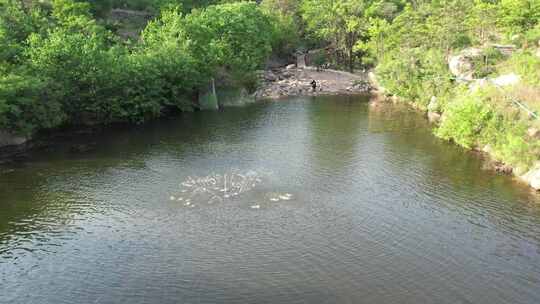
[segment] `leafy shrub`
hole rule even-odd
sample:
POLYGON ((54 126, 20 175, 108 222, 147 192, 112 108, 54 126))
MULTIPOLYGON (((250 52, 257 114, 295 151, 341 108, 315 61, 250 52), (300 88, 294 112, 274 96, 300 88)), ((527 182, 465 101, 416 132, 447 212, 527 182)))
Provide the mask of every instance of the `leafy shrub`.
POLYGON ((519 110, 513 111, 500 107, 495 99, 499 98, 500 92, 488 89, 473 93, 464 90, 446 107, 441 125, 436 131, 436 135, 444 139, 453 141, 466 148, 489 145, 491 149, 491 153, 496 159, 516 167, 527 168, 531 166, 536 159, 536 152, 539 145, 538 141, 525 138, 527 127, 527 122, 520 118, 519 110))
POLYGON ((497 66, 505 57, 499 50, 493 47, 490 47, 483 50, 482 56, 475 57, 472 63, 474 67, 473 77, 478 78, 484 78, 489 76, 493 74, 497 71, 497 66))
POLYGON ((57 102, 55 96, 49 95, 47 89, 49 82, 27 75, 22 75, 8 74, 10 75, 0 76, 0 129, 23 135, 30 135, 40 129, 56 127, 64 122, 66 116, 62 109, 61 104, 57 102))
POLYGON ((499 6, 499 17, 498 19, 501 26, 505 28, 508 33, 513 34, 519 34, 535 27, 540 21, 540 1, 536 0, 501 0, 499 6))
POLYGON ((28 52, 30 69, 37 75, 41 75, 54 80, 49 89, 50 91, 54 91, 57 96, 62 96, 62 102, 68 114, 76 119, 78 115, 87 111, 92 112, 103 112, 107 109, 100 109, 101 104, 100 99, 103 95, 100 90, 111 83, 109 70, 114 59, 109 57, 104 39, 95 33, 73 33, 65 29, 60 28, 52 32, 46 38, 35 35, 31 36, 28 52))
POLYGON ((395 52, 387 54, 379 64, 376 70, 377 74, 381 77, 381 81, 384 87, 394 94, 416 103, 421 107, 426 108, 432 96, 437 96, 446 94, 452 86, 451 79, 447 66, 440 52, 436 50, 428 50, 421 48, 407 49, 403 52, 395 52))
POLYGON ((470 148, 475 146, 484 127, 493 119, 494 115, 493 111, 486 105, 480 101, 476 95, 461 96, 455 101, 448 105, 444 114, 445 118, 442 122, 436 133, 440 137, 447 140, 452 140, 463 147, 470 148))

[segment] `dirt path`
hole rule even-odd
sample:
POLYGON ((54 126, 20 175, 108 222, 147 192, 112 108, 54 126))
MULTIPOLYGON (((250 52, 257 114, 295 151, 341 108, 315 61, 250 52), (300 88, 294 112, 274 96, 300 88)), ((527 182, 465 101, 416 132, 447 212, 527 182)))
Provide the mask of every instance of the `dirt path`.
POLYGON ((265 71, 263 75, 263 84, 256 94, 256 98, 267 99, 273 99, 292 96, 308 95, 306 96, 368 93, 371 89, 367 75, 361 75, 353 74, 341 71, 329 70, 318 71, 314 68, 309 67, 303 68, 294 68, 290 67, 284 69, 265 71), (317 88, 315 92, 310 84, 313 79, 317 82, 317 88))

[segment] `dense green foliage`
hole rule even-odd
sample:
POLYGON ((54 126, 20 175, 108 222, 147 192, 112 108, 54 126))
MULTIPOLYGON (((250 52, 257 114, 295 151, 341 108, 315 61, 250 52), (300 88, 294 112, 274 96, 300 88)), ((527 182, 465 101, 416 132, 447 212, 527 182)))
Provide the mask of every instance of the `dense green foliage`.
POLYGON ((285 57, 293 53, 300 44, 301 37, 303 34, 301 33, 302 29, 300 11, 300 1, 294 0, 263 0, 261 3, 261 8, 268 17, 273 27, 272 34, 273 35, 272 39, 273 43, 272 47, 275 54, 281 57, 285 57))
POLYGON ((93 1, 105 3, 110 7, 127 9, 138 10, 144 10, 159 14, 162 9, 166 9, 176 7, 180 8, 183 13, 190 13, 194 9, 204 8, 212 5, 237 2, 240 1, 226 0, 93 0, 93 1))
POLYGON ((525 136, 528 122, 519 118, 519 114, 513 111, 507 112, 497 108, 497 103, 493 99, 498 97, 498 92, 492 91, 486 91, 471 93, 464 91, 456 95, 454 101, 445 108, 445 118, 435 133, 442 138, 452 140, 458 144, 467 148, 482 147, 487 147, 494 157, 512 165, 521 170, 528 168, 536 159, 539 145, 538 141, 527 140, 525 136))
POLYGON ((102 1, 78 2, 70 0, 54 0, 48 6, 33 1, 30 6, 14 0, 1 0, 0 41, 2 46, 0 54, 0 129, 29 136, 38 130, 55 127, 63 124, 90 123, 107 123, 117 121, 131 121, 140 122, 160 115, 169 109, 190 110, 196 106, 198 92, 206 87, 210 80, 218 77, 231 79, 236 84, 254 87, 255 71, 260 68, 272 50, 274 33, 270 18, 254 3, 244 2, 214 5, 186 14, 179 7, 171 7, 163 11, 160 17, 150 22, 137 43, 126 44, 94 19, 96 5, 102 1))
POLYGON ((497 159, 520 168, 528 168, 537 158, 538 140, 526 136, 527 127, 536 123, 512 101, 519 99, 533 109, 538 109, 537 101, 540 83, 540 57, 534 54, 540 38, 539 31, 540 0, 467 1, 461 0, 439 1, 408 1, 399 13, 390 18, 376 17, 370 21, 369 38, 362 46, 375 65, 378 78, 389 93, 394 94, 425 109, 432 107, 444 117, 436 132, 438 136, 468 148, 481 148, 488 145, 491 154, 497 159), (462 84, 451 75, 448 66, 448 57, 470 47, 482 49, 481 55, 471 59, 474 78, 495 77, 501 74, 517 73, 521 80, 520 85, 504 89, 488 85, 475 89, 470 89, 467 84, 462 84), (524 47, 508 57, 490 45, 505 44, 510 43, 524 47), (438 103, 432 106, 430 102, 435 97, 438 103))

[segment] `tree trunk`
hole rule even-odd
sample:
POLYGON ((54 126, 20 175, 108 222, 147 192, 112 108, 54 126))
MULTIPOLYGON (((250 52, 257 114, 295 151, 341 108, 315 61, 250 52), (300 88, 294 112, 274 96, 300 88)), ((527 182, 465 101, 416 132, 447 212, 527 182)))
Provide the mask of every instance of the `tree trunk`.
POLYGON ((348 60, 349 70, 352 74, 354 71, 354 43, 355 45, 354 33, 349 33, 346 41, 348 50, 348 60))

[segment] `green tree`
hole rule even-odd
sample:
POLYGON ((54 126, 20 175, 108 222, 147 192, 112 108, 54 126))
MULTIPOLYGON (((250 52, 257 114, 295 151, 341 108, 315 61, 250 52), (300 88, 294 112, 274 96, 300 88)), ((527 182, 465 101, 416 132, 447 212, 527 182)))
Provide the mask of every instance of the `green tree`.
POLYGON ((231 75, 235 81, 254 82, 254 72, 262 66, 272 51, 272 36, 273 30, 269 19, 254 2, 238 2, 234 3, 210 6, 205 9, 197 10, 186 16, 186 39, 193 42, 200 50, 197 54, 203 55, 208 62, 217 65, 231 75))
POLYGON ((340 56, 344 57, 347 66, 349 70, 353 71, 357 55, 355 51, 355 47, 359 41, 367 36, 368 22, 365 13, 368 3, 363 0, 346 0, 342 1, 326 0, 304 0, 302 3, 302 15, 307 25, 307 29, 317 37, 331 42, 338 52, 340 56))
POLYGON ((23 61, 22 54, 27 44, 26 40, 31 33, 44 33, 50 27, 47 19, 41 10, 38 6, 25 7, 23 1, 11 0, 0 0, 0 62, 16 64, 19 64, 23 61))
POLYGON ((58 26, 48 31, 47 35, 31 34, 28 40, 29 45, 25 52, 28 59, 28 67, 33 74, 51 80, 47 89, 53 95, 61 101, 64 109, 73 122, 88 113, 92 113, 97 120, 103 120, 109 116, 109 106, 107 102, 108 89, 114 82, 111 70, 115 65, 116 60, 112 55, 110 47, 111 41, 111 34, 94 22, 89 11, 89 5, 68 0, 55 0, 53 4, 53 14, 58 26))
POLYGON ((472 38, 476 43, 484 44, 495 39, 497 35, 498 31, 497 27, 498 7, 496 3, 488 2, 481 0, 474 0, 474 4, 467 17, 466 22, 471 31, 472 38))
POLYGON ((499 7, 499 23, 511 34, 519 34, 535 27, 540 21, 540 0, 501 0, 499 7))
POLYGON ((272 45, 274 54, 281 56, 286 56, 291 54, 301 43, 302 28, 300 10, 300 1, 296 0, 263 0, 261 3, 261 10, 268 16, 273 29, 272 45))
POLYGON ((107 17, 111 10, 113 6, 113 0, 76 0, 76 1, 81 3, 85 3, 88 5, 89 11, 94 17, 99 18, 103 18, 107 17))
POLYGON ((62 109, 62 105, 57 101, 56 96, 49 94, 48 87, 51 82, 26 74, 10 74, 6 75, 0 75, 0 130, 7 130, 19 135, 29 136, 41 129, 56 127, 65 121, 66 116, 62 109))

